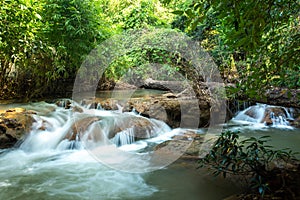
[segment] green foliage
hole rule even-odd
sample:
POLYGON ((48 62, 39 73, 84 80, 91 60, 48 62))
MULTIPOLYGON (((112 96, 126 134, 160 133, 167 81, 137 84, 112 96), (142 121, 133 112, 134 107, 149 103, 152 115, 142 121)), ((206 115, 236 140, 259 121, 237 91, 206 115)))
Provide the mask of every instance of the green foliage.
POLYGON ((235 74, 234 80, 239 83, 237 87, 250 97, 262 95, 265 90, 273 86, 278 86, 292 88, 299 88, 299 74, 300 32, 299 25, 300 21, 299 14, 300 6, 299 1, 285 1, 275 0, 262 2, 254 0, 241 1, 243 0, 233 1, 209 0, 211 1, 193 1, 187 4, 183 3, 175 13, 179 16, 174 23, 175 27, 178 27, 197 39, 201 40, 201 44, 210 52, 225 75, 229 80, 228 73, 235 74))
POLYGON ((38 29, 41 24, 39 12, 39 6, 35 6, 22 1, 8 0, 4 0, 1 5, 0 10, 0 69, 0 80, 1 96, 4 92, 8 92, 11 87, 16 87, 17 83, 18 84, 16 79, 23 73, 19 74, 19 70, 24 70, 28 65, 27 61, 31 56, 32 52, 39 52, 39 50, 42 45, 39 38, 36 34, 38 31, 38 29))
POLYGON ((54 55, 54 61, 57 73, 51 76, 68 77, 70 74, 74 76, 74 72, 81 64, 86 54, 87 54, 96 46, 97 42, 101 41, 107 37, 107 31, 105 27, 105 22, 101 17, 101 13, 98 12, 93 1, 83 0, 44 0, 43 5, 42 20, 45 25, 43 28, 43 33, 49 46, 52 50, 54 55))
POLYGON ((133 29, 138 29, 154 27, 169 27, 174 15, 170 11, 169 9, 165 7, 157 0, 136 0, 132 1, 128 0, 122 1, 102 0, 102 5, 105 5, 103 9, 105 10, 106 15, 111 21, 114 25, 124 30, 133 29))
MULTIPOLYGON (((299 64, 300 60, 299 51, 300 42, 299 15, 300 5, 298 1, 285 1, 275 0, 260 2, 253 0, 224 1, 218 0, 203 1, 145 0, 126 0, 122 1, 112 0, 41 0, 2 0, 0 11, 0 81, 1 95, 9 90, 15 93, 34 92, 38 94, 48 93, 49 88, 55 88, 56 82, 75 77, 76 71, 89 52, 99 43, 113 35, 126 31, 136 29, 170 28, 179 29, 195 39, 199 40, 201 44, 212 56, 226 79, 237 84, 237 88, 231 88, 233 92, 245 93, 249 97, 256 97, 263 94, 266 89, 275 86, 294 88, 300 87, 299 64)), ((166 77, 177 71, 181 71, 180 66, 188 69, 189 65, 182 60, 180 55, 172 55, 159 48, 141 48, 123 55, 111 64, 110 68, 106 75, 113 78, 120 77, 132 69, 139 69, 135 75, 139 77, 146 77, 150 70, 149 64, 156 63, 160 65, 166 77)), ((149 38, 159 45, 162 41, 157 38, 149 38)))
MULTIPOLYGON (((148 0, 123 1, 99 0, 44 0, 40 1, 34 0, 5 0, 1 3, 0 14, 0 65, 1 69, 0 74, 1 98, 6 93, 13 96, 18 94, 27 98, 54 92, 58 89, 58 85, 68 79, 74 78, 77 70, 91 50, 104 40, 112 35, 119 33, 127 29, 134 29, 158 27, 168 27, 174 15, 157 0, 152 1, 148 0)), ((112 64, 111 71, 107 74, 112 77, 119 77, 126 72, 128 68, 139 66, 146 56, 136 51, 117 60, 112 64)), ((145 75, 141 72, 141 76, 145 75)))
POLYGON ((0 76, 1 95, 2 97, 7 93, 10 95, 22 96, 25 98, 37 97, 50 92, 56 92, 58 82, 62 79, 71 78, 75 77, 76 71, 79 67, 87 54, 101 41, 109 36, 111 32, 108 25, 104 20, 98 4, 93 1, 83 0, 52 0, 34 1, 20 0, 16 1, 6 0, 2 4, 0 10, 0 67, 1 67, 0 76))
POLYGON ((211 168, 216 176, 221 175, 225 178, 228 174, 241 175, 250 178, 250 182, 252 189, 256 190, 260 195, 264 195, 270 189, 270 180, 272 179, 271 166, 273 161, 281 161, 286 163, 294 159, 294 157, 291 151, 281 150, 273 150, 272 146, 266 144, 270 136, 263 136, 259 138, 252 137, 248 139, 242 140, 239 139, 239 132, 226 131, 222 133, 220 137, 215 142, 211 150, 200 162, 200 167, 207 167, 211 168))
POLYGON ((127 78, 130 83, 138 83, 142 80, 149 78, 157 80, 175 80, 180 77, 176 76, 176 75, 179 70, 183 68, 183 65, 188 65, 177 51, 175 47, 171 49, 167 49, 163 48, 164 44, 171 47, 174 46, 173 41, 168 41, 167 36, 176 33, 180 34, 174 30, 160 29, 155 29, 151 30, 134 31, 130 30, 123 34, 126 35, 126 41, 121 41, 131 50, 122 55, 118 55, 116 60, 111 63, 105 73, 105 77, 110 78, 117 80, 124 76, 127 78))

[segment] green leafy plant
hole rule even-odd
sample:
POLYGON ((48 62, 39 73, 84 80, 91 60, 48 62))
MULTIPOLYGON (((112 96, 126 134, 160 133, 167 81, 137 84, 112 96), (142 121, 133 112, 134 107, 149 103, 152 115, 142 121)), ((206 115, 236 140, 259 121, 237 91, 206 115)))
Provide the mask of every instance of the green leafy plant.
MULTIPOLYGON (((213 170, 213 174, 217 176, 222 174, 224 178, 229 174, 243 176, 247 179, 250 179, 250 183, 251 189, 255 190, 262 196, 266 193, 276 189, 274 185, 272 185, 272 180, 275 176, 272 167, 274 161, 278 162, 287 163, 292 161, 295 159, 294 155, 291 151, 283 150, 275 150, 270 146, 266 144, 270 136, 263 136, 258 138, 252 137, 248 139, 242 140, 239 139, 239 132, 224 131, 215 142, 212 149, 205 157, 200 160, 200 167, 207 167, 213 170)), ((284 179, 280 187, 285 185, 284 179)))
MULTIPOLYGON (((202 45, 209 51, 224 74, 228 72, 233 72, 237 76, 233 80, 239 83, 237 86, 241 92, 251 98, 262 97, 266 89, 276 86, 291 88, 299 88, 299 61, 300 43, 299 14, 300 4, 296 1, 285 1, 275 0, 260 2, 253 0, 239 0, 235 1, 225 0, 211 0, 209 1, 190 1, 184 2, 173 12, 178 16, 174 22, 174 26, 200 40, 202 45), (235 68, 230 64, 234 62, 235 68)), ((163 0, 164 3, 172 4, 176 1, 168 0, 163 0)), ((225 75, 226 80, 231 81, 229 77, 225 75)))
POLYGON ((4 0, 1 4, 0 15, 0 98, 23 98, 27 100, 31 98, 37 98, 47 94, 52 94, 64 88, 62 84, 65 80, 74 78, 77 70, 80 66, 86 55, 100 42, 109 36, 111 32, 109 26, 103 18, 98 1, 76 0, 44 0, 40 1, 34 0, 4 0))
POLYGON ((121 41, 124 45, 129 47, 131 50, 125 53, 125 55, 121 55, 115 60, 111 63, 105 73, 105 76, 109 78, 118 79, 127 74, 133 80, 126 80, 132 83, 135 81, 146 80, 144 79, 151 78, 157 80, 176 80, 177 76, 175 75, 181 70, 184 77, 187 71, 182 70, 183 66, 188 64, 175 49, 171 51, 161 48, 162 44, 168 45, 171 41, 165 40, 166 36, 176 33, 181 34, 174 30, 164 29, 151 29, 145 30, 134 31, 130 30, 126 32, 126 41, 121 41))

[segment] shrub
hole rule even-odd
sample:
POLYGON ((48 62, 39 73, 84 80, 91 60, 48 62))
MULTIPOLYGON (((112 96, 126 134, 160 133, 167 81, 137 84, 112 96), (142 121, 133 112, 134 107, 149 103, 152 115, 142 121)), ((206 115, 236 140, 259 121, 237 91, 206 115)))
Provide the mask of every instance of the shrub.
POLYGON ((287 164, 296 159, 292 151, 282 150, 274 150, 272 146, 265 144, 268 140, 269 136, 264 136, 257 138, 253 137, 243 140, 239 140, 239 132, 224 131, 221 135, 215 142, 212 149, 205 157, 200 160, 200 167, 207 167, 213 170, 213 174, 217 176, 222 174, 224 178, 229 174, 243 176, 245 179, 250 180, 250 188, 255 191, 256 191, 262 196, 267 192, 273 192, 278 189, 284 187, 287 182, 287 176, 281 176, 282 180, 276 186, 273 184, 276 173, 283 173, 284 170, 281 171, 275 170, 273 166, 275 161, 287 164))

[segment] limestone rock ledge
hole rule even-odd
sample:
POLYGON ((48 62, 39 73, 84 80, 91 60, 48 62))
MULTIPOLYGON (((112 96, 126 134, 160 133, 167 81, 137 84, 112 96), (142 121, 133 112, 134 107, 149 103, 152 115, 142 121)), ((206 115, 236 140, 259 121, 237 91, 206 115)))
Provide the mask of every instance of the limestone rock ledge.
POLYGON ((32 116, 32 114, 36 114, 32 111, 27 111, 23 108, 13 108, 15 109, 10 109, 0 114, 0 149, 6 148, 10 148, 12 147, 29 132, 32 125, 35 120, 32 116))

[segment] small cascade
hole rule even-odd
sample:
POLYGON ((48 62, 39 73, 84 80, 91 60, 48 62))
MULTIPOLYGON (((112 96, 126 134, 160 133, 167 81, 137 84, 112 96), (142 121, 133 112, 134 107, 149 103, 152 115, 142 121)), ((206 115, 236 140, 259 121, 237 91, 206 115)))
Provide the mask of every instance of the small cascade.
POLYGON ((289 123, 286 118, 285 118, 282 116, 277 116, 272 112, 271 114, 270 112, 270 117, 272 121, 273 126, 288 126, 289 124, 289 123))
POLYGON ((99 110, 104 110, 101 105, 101 103, 98 103, 96 109, 99 110))
POLYGON ((129 128, 129 129, 122 131, 116 134, 116 136, 111 140, 115 145, 119 147, 125 145, 131 144, 136 141, 135 140, 134 130, 133 128, 129 128))
POLYGON ((246 123, 262 124, 266 126, 269 126, 277 128, 293 128, 291 127, 290 126, 290 121, 295 120, 293 119, 293 115, 292 113, 293 109, 290 109, 279 106, 274 106, 263 104, 259 104, 252 106, 238 113, 231 121, 246 123))
POLYGON ((121 105, 117 104, 116 105, 118 109, 118 112, 121 113, 123 112, 123 107, 121 105))
POLYGON ((129 113, 120 113, 118 111, 110 112, 111 116, 107 116, 100 121, 95 123, 91 128, 86 131, 83 141, 91 147, 94 146, 98 146, 102 144, 106 144, 109 142, 119 147, 131 144, 141 140, 145 140, 167 133, 171 131, 171 129, 168 125, 161 121, 153 119, 149 119, 136 114, 131 112, 129 113))
POLYGON ((30 109, 36 111, 37 114, 33 116, 35 121, 32 126, 31 131, 18 147, 27 152, 34 152, 54 150, 62 151, 65 150, 78 150, 82 149, 88 145, 95 148, 100 145, 114 144, 117 148, 126 145, 156 137, 167 133, 171 131, 170 127, 162 121, 143 117, 134 112, 123 112, 121 106, 118 110, 110 111, 106 111, 101 108, 99 103, 97 106, 93 105, 82 106, 70 100, 62 100, 54 104, 42 103, 37 104, 37 108, 34 104, 30 105, 30 109), (75 110, 74 107, 80 108, 75 110))
POLYGON ((232 115, 235 113, 238 113, 248 108, 253 105, 253 103, 246 101, 235 100, 228 102, 228 105, 227 106, 229 110, 232 115))
POLYGON ((63 139, 66 134, 69 130, 73 122, 71 111, 63 108, 58 108, 54 111, 45 115, 37 116, 39 115, 33 116, 36 121, 32 126, 32 129, 29 135, 25 139, 19 148, 23 150, 33 152, 47 150, 51 149, 55 149, 63 139))
POLYGON ((233 118, 233 120, 245 121, 247 122, 260 123, 263 119, 265 111, 267 105, 263 104, 259 104, 254 106, 249 107, 246 109, 238 113, 236 117, 233 118))

